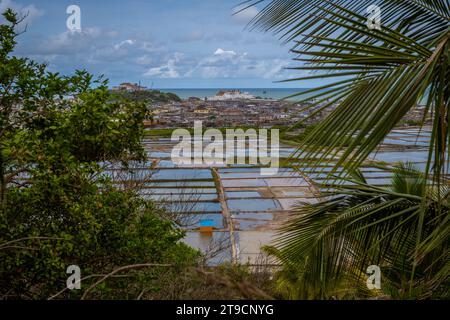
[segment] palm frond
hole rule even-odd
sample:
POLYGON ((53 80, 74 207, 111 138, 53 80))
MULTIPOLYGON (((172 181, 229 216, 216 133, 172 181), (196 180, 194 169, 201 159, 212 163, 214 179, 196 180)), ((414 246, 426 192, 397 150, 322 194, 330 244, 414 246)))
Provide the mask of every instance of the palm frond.
POLYGON ((448 247, 450 243, 449 234, 450 226, 449 215, 450 205, 448 200, 443 202, 435 195, 448 193, 446 186, 440 192, 436 192, 436 186, 428 184, 423 173, 419 172, 408 163, 396 169, 391 186, 383 188, 368 185, 362 180, 345 180, 353 184, 335 184, 333 190, 328 192, 328 198, 314 204, 303 204, 295 209, 288 224, 281 228, 277 244, 277 257, 292 265, 299 264, 303 265, 302 284, 310 288, 307 292, 315 292, 326 298, 344 282, 348 285, 361 283, 366 278, 365 271, 368 265, 380 265, 385 280, 390 286, 411 294, 420 287, 417 298, 427 298, 428 292, 438 291, 447 285, 450 274, 448 247))
POLYGON ((432 170, 437 182, 448 169, 450 133, 448 126, 449 113, 450 47, 450 5, 448 1, 392 0, 380 0, 375 3, 382 9, 382 30, 370 30, 367 26, 367 8, 374 2, 366 0, 359 1, 273 0, 255 17, 251 24, 254 28, 274 32, 287 42, 294 41, 292 52, 299 57, 295 59, 304 63, 296 69, 317 73, 287 81, 306 81, 319 78, 338 78, 335 82, 325 87, 309 90, 303 94, 316 92, 315 98, 319 100, 314 106, 337 97, 338 106, 333 111, 334 103, 323 106, 322 111, 330 109, 332 113, 305 138, 294 156, 295 160, 316 158, 312 165, 318 165, 330 157, 340 159, 335 165, 335 171, 342 166, 347 171, 354 171, 371 153, 410 110, 427 97, 426 110, 434 117, 427 173, 432 170))

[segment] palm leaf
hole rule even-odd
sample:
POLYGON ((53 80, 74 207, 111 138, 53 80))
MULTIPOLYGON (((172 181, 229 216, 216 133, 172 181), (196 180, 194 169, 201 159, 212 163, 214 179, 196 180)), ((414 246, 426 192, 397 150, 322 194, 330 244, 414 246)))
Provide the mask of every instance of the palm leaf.
POLYGON ((372 187, 359 177, 354 180, 344 179, 347 184, 340 183, 333 185, 333 190, 326 192, 326 197, 316 204, 303 204, 295 209, 288 224, 281 228, 277 243, 277 257, 286 264, 292 265, 299 264, 303 265, 302 285, 309 287, 308 292, 317 292, 316 298, 329 297, 343 283, 361 283, 366 279, 365 270, 371 264, 380 265, 385 280, 390 288, 397 288, 398 292, 409 292, 410 295, 417 294, 416 298, 427 298, 432 291, 440 292, 447 286, 450 274, 448 249, 450 224, 449 217, 450 205, 448 201, 440 201, 440 196, 449 192, 446 186, 438 190, 427 182, 423 173, 419 172, 408 163, 395 169, 391 187, 372 187), (417 235, 421 236, 418 244, 417 235))
MULTIPOLYGON (((366 9, 373 1, 331 1, 273 0, 255 17, 251 24, 253 28, 274 32, 287 42, 294 41, 293 53, 300 57, 296 58, 304 64, 296 68, 318 73, 293 79, 287 81, 306 81, 318 78, 336 78, 340 80, 316 90, 315 98, 323 101, 337 97, 340 102, 335 110, 305 138, 294 156, 295 160, 316 158, 312 165, 318 165, 330 157, 340 159, 335 165, 335 171, 342 166, 347 172, 356 169, 370 154, 409 111, 427 97, 426 109, 433 117, 433 135, 430 144, 428 171, 433 171, 437 182, 446 171, 450 153, 448 146, 450 135, 448 126, 449 112, 449 87, 450 5, 448 1, 390 0, 381 0, 376 3, 382 8, 383 20, 382 30, 371 30, 366 26, 367 18, 366 9)), ((333 104, 323 106, 321 110, 334 108, 333 104)), ((302 94, 312 93, 314 89, 302 94)), ((246 1, 250 6, 253 1, 246 1)))

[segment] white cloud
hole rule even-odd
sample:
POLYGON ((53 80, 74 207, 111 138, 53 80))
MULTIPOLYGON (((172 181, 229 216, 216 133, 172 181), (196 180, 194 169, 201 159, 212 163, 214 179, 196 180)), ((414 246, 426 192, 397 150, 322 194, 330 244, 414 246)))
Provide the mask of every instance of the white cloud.
POLYGON ((160 52, 165 50, 165 48, 163 45, 154 43, 155 42, 147 41, 141 41, 140 43, 139 41, 140 49, 148 53, 153 53, 160 52))
POLYGON ((215 56, 230 57, 235 57, 237 55, 236 52, 231 50, 227 51, 220 48, 218 48, 214 53, 215 56))
POLYGON ((145 78, 146 77, 169 78, 178 78, 181 76, 180 75, 177 64, 182 60, 183 54, 176 52, 178 53, 175 53, 174 57, 170 59, 164 64, 160 66, 151 68, 144 73, 145 78))
MULTIPOLYGON (((117 33, 103 30, 98 28, 85 28, 79 32, 65 31, 47 39, 38 44, 33 50, 35 54, 47 55, 75 55, 80 53, 93 52, 97 51, 101 44, 109 40, 117 35, 117 33)), ((120 49, 119 45, 116 49, 120 49)))
POLYGON ((141 56, 140 56, 135 59, 137 60, 135 60, 138 65, 149 65, 153 63, 154 62, 154 58, 150 55, 146 54, 141 56))
POLYGON ((289 66, 289 61, 278 59, 274 59, 270 60, 264 60, 257 64, 256 70, 257 74, 259 72, 261 77, 265 79, 278 79, 283 78, 283 73, 285 70, 285 68, 289 66))
POLYGON ((125 40, 115 45, 114 44, 114 49, 117 50, 119 50, 124 47, 129 46, 133 46, 136 42, 135 40, 129 39, 127 40, 125 40))
POLYGON ((205 58, 200 61, 199 66, 210 66, 208 67, 215 66, 224 67, 237 64, 243 62, 247 55, 247 53, 239 54, 235 52, 237 51, 231 50, 225 50, 219 47, 212 55, 205 58))
POLYGON ((233 17, 234 21, 245 24, 249 23, 259 12, 259 10, 254 6, 252 6, 247 8, 245 7, 249 5, 248 4, 244 4, 244 5, 239 6, 235 9, 233 13, 234 13, 233 17))
POLYGON ((197 65, 191 70, 185 74, 185 76, 192 77, 198 76, 202 78, 212 79, 215 78, 252 78, 279 79, 287 76, 285 68, 289 65, 289 61, 273 58, 262 58, 249 56, 248 53, 238 53, 233 50, 226 50, 219 48, 210 56, 205 57, 199 61, 197 65))
MULTIPOLYGON (((0 14, 4 13, 8 7, 14 11, 19 14, 19 17, 25 17, 21 25, 30 25, 36 19, 44 15, 44 11, 38 8, 33 4, 28 5, 24 6, 12 0, 0 0, 0 14)), ((0 16, 0 23, 4 23, 4 18, 0 16)))

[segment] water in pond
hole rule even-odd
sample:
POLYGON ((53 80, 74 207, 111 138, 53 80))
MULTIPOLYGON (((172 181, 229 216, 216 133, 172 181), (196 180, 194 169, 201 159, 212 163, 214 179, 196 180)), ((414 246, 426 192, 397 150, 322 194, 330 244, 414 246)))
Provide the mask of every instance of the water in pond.
POLYGON ((407 161, 416 162, 427 161, 428 153, 427 151, 406 151, 402 152, 398 151, 400 152, 379 152, 375 155, 375 159, 379 161, 382 161, 390 163, 407 161))
MULTIPOLYGON (((260 246, 269 244, 272 239, 271 232, 275 215, 282 215, 299 201, 312 203, 316 200, 308 182, 291 169, 280 169, 277 175, 269 177, 261 176, 261 168, 248 164, 242 165, 236 164, 228 167, 219 167, 218 170, 235 227, 235 236, 238 243, 238 251, 242 263, 247 259, 256 259, 260 252, 260 246)), ((217 201, 218 194, 209 165, 175 165, 170 159, 171 149, 175 144, 168 138, 145 139, 144 144, 149 154, 157 160, 144 165, 136 163, 136 168, 155 168, 153 179, 158 181, 150 182, 141 193, 158 201, 170 201, 164 203, 190 221, 185 241, 189 244, 207 253, 213 242, 224 240, 229 247, 212 261, 218 263, 231 260, 229 234, 220 230, 209 234, 203 234, 195 230, 199 225, 200 219, 210 219, 217 228, 225 228, 221 204, 217 201), (201 202, 183 200, 190 197, 194 197, 201 202), (192 212, 187 214, 182 212, 192 212)), ((372 155, 378 160, 390 163, 407 160, 418 162, 420 167, 424 167, 424 162, 427 158, 427 153, 417 148, 403 151, 387 151, 372 155)), ((419 131, 413 129, 406 131, 397 131, 387 137, 385 143, 392 145, 413 146, 426 146, 429 135, 427 131, 418 138, 414 135, 419 131)), ((365 166, 362 170, 369 183, 380 185, 389 183, 391 173, 365 166)), ((329 165, 319 168, 309 168, 301 169, 310 173, 311 177, 320 180, 333 168, 329 165)), ((291 155, 295 148, 287 146, 280 146, 280 157, 291 155)), ((224 149, 224 156, 230 153, 224 149)))
POLYGON ((159 160, 157 164, 157 168, 175 168, 175 164, 170 160, 159 160))
POLYGON ((233 219, 237 219, 242 220, 242 219, 247 220, 266 220, 268 221, 273 219, 273 214, 271 213, 251 212, 241 212, 237 213, 233 213, 232 216, 233 219))
POLYGON ((197 229, 201 226, 201 222, 205 220, 211 220, 212 222, 212 226, 216 229, 223 229, 225 224, 224 223, 224 218, 222 214, 184 214, 180 219, 183 226, 187 226, 187 228, 193 230, 193 229, 197 229))
POLYGON ((215 186, 214 181, 208 182, 210 181, 181 181, 177 182, 151 182, 145 183, 145 186, 154 188, 157 187, 176 187, 180 188, 187 187, 213 187, 215 186))
POLYGON ((190 213, 188 212, 210 213, 214 212, 221 213, 222 209, 220 203, 216 202, 175 202, 173 203, 161 203, 164 207, 173 212, 179 212, 190 213))
POLYGON ((216 194, 159 194, 157 195, 144 195, 144 198, 149 199, 156 201, 172 202, 189 201, 214 201, 218 199, 218 195, 216 194))
POLYGON ((150 158, 169 158, 171 157, 171 153, 167 152, 153 151, 155 152, 148 152, 147 155, 150 158))
POLYGON ((278 199, 278 201, 280 204, 283 210, 290 210, 299 205, 301 204, 299 203, 315 203, 318 201, 314 198, 289 198, 285 199, 278 199))
POLYGON ((245 180, 246 179, 238 180, 240 179, 237 179, 233 180, 223 180, 222 183, 225 188, 248 187, 262 187, 266 186, 266 183, 262 180, 251 179, 245 180))
POLYGON ((261 196, 262 195, 258 192, 254 191, 227 191, 226 194, 227 198, 260 198, 261 196))
POLYGON ((210 170, 206 169, 172 169, 166 170, 162 169, 155 172, 152 176, 152 180, 190 180, 207 179, 211 179, 213 178, 210 170))
POLYGON ((260 172, 260 168, 223 168, 218 170, 218 171, 220 174, 225 173, 235 173, 242 172, 246 173, 251 172, 260 172))
POLYGON ((167 195, 178 194, 205 194, 209 193, 213 194, 217 194, 217 190, 214 188, 160 188, 162 189, 156 188, 147 188, 145 189, 141 189, 139 192, 140 194, 145 195, 163 194, 167 195))
POLYGON ((391 183, 391 179, 387 178, 381 178, 379 179, 366 179, 366 180, 368 184, 377 185, 390 185, 391 183))
MULTIPOLYGON (((262 175, 260 171, 256 172, 247 172, 225 173, 220 173, 221 180, 222 179, 235 179, 252 178, 256 179, 258 178, 262 178, 266 177, 262 175)), ((299 176, 299 173, 295 172, 291 170, 289 171, 285 171, 284 169, 280 169, 278 173, 274 175, 270 176, 271 178, 282 177, 294 177, 299 176)))
POLYGON ((275 187, 294 186, 309 186, 309 184, 302 178, 284 178, 280 179, 274 178, 276 179, 265 179, 266 182, 269 187, 275 187))
POLYGON ((268 220, 243 220, 237 219, 239 220, 235 220, 236 228, 237 230, 244 231, 251 230, 268 224, 268 220))

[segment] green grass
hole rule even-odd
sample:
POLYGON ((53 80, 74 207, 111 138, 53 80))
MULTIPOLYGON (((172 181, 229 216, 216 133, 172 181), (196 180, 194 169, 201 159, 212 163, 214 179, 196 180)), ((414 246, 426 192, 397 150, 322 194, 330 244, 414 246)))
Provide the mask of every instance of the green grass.
MULTIPOLYGON (((159 128, 157 129, 150 129, 146 130, 145 135, 145 136, 150 137, 171 137, 174 130, 180 129, 184 129, 188 131, 192 136, 194 133, 194 129, 192 128, 159 128)), ((211 129, 215 129, 219 130, 222 134, 226 134, 226 129, 231 129, 235 130, 240 129, 246 131, 250 129, 260 130, 262 128, 247 126, 249 127, 229 128, 203 128, 202 133, 204 134, 207 130, 211 129)), ((274 127, 273 129, 279 129, 274 127)))

